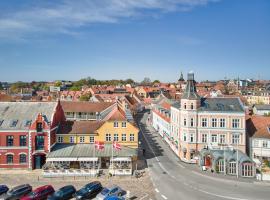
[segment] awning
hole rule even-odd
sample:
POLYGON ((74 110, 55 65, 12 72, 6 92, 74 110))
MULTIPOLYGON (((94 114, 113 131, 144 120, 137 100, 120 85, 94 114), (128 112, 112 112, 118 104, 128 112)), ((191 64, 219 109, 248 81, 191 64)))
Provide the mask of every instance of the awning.
POLYGON ((59 157, 50 157, 52 158, 47 158, 46 161, 49 162, 53 162, 68 161, 76 161, 79 159, 76 157, 65 157, 67 158, 59 157))
POLYGON ((79 156, 78 161, 98 161, 98 158, 96 157, 80 157, 79 156))
POLYGON ((131 161, 131 158, 129 157, 117 157, 112 159, 114 160, 112 161, 131 161))

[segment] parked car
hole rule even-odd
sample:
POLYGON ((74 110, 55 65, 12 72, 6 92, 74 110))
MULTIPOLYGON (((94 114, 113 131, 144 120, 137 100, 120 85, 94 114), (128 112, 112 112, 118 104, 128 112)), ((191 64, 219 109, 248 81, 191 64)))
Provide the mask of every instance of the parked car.
POLYGON ((46 200, 48 196, 53 194, 55 192, 54 188, 50 185, 44 185, 46 186, 42 186, 37 188, 33 191, 31 192, 26 196, 20 199, 23 200, 46 200))
POLYGON ((101 192, 103 188, 100 182, 99 181, 95 181, 93 182, 92 182, 86 185, 75 193, 74 196, 77 200, 87 199, 91 199, 95 197, 96 197, 97 194, 101 192))
POLYGON ((125 200, 125 198, 123 197, 113 196, 109 196, 104 199, 105 200, 125 200))
POLYGON ((105 188, 97 195, 96 199, 100 200, 104 200, 107 197, 113 196, 124 197, 126 195, 126 191, 122 190, 119 186, 113 186, 111 187, 105 188))
POLYGON ((0 185, 0 195, 1 195, 7 192, 9 189, 6 185, 0 185))
POLYGON ((50 196, 48 196, 48 200, 68 200, 72 198, 73 198, 73 194, 77 191, 76 190, 73 185, 69 185, 65 186, 61 188, 55 192, 50 196))
POLYGON ((2 200, 18 200, 22 197, 26 195, 32 191, 32 186, 31 186, 28 184, 22 184, 24 185, 20 185, 15 187, 10 190, 5 194, 1 195, 0 198, 2 200))

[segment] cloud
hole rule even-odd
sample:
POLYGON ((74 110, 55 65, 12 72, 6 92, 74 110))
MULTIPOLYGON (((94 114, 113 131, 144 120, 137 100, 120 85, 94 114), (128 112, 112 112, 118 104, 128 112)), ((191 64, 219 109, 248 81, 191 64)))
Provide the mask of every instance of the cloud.
POLYGON ((70 0, 63 0, 56 3, 53 1, 49 4, 41 4, 37 6, 31 6, 29 9, 24 7, 9 13, 2 13, 0 20, 0 38, 18 39, 17 40, 28 38, 30 34, 57 34, 59 33, 72 35, 76 35, 81 27, 85 27, 95 23, 118 23, 121 19, 128 18, 146 17, 160 15, 168 12, 189 11, 196 7, 206 5, 211 2, 215 2, 219 0, 82 0, 78 1, 70 0))

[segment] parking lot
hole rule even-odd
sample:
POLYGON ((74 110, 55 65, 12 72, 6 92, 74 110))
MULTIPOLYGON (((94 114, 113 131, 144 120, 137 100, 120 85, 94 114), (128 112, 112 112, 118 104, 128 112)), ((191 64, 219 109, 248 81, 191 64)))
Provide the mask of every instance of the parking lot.
POLYGON ((0 170, 0 184, 6 184, 9 188, 22 184, 29 183, 34 188, 38 187, 43 185, 50 184, 56 189, 57 189, 63 186, 71 184, 74 185, 77 190, 83 186, 88 183, 96 180, 101 182, 104 187, 114 185, 118 185, 123 189, 130 192, 131 199, 150 199, 155 200, 154 194, 154 190, 147 169, 143 176, 139 178, 128 176, 120 176, 110 177, 106 176, 96 177, 74 177, 42 178, 42 170, 27 171, 29 170, 0 170))

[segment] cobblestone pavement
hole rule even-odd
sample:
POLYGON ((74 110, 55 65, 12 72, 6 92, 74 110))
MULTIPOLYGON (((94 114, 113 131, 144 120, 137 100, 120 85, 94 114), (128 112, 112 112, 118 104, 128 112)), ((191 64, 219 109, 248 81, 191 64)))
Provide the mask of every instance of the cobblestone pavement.
POLYGON ((131 199, 141 199, 147 200, 151 199, 154 200, 155 198, 153 186, 149 176, 148 170, 146 169, 143 177, 137 179, 137 178, 129 176, 117 176, 109 178, 105 176, 97 177, 99 178, 93 177, 81 177, 47 178, 42 177, 41 170, 27 171, 29 170, 0 170, 0 183, 8 185, 9 187, 13 187, 21 184, 28 183, 33 186, 33 188, 44 185, 49 184, 53 185, 54 188, 57 189, 65 185, 71 184, 75 186, 76 189, 79 189, 86 184, 93 181, 97 180, 101 182, 103 186, 117 185, 127 191, 130 191, 130 195, 131 199))

